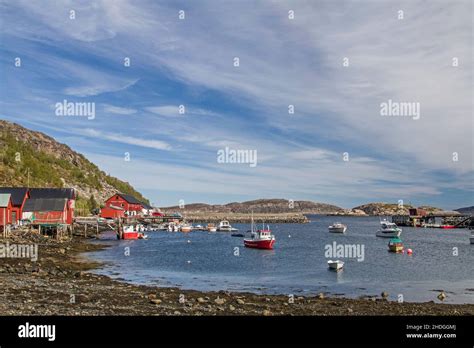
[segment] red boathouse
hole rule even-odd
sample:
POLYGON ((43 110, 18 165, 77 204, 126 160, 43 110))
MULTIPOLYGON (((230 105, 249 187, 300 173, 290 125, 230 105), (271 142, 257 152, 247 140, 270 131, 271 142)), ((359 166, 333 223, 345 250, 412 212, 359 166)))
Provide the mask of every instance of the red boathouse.
POLYGON ((13 187, 0 187, 0 194, 11 194, 12 207, 11 211, 12 217, 12 224, 20 224, 22 218, 23 208, 26 201, 29 196, 28 188, 22 187, 15 188, 13 187))
POLYGON ((118 212, 116 208, 123 209, 123 214, 130 216, 139 215, 143 208, 144 203, 143 203, 134 197, 130 195, 118 193, 108 199, 105 203, 105 207, 101 211, 101 217, 105 218, 110 217, 115 214, 122 214, 118 212), (112 212, 113 209, 116 212, 112 212))

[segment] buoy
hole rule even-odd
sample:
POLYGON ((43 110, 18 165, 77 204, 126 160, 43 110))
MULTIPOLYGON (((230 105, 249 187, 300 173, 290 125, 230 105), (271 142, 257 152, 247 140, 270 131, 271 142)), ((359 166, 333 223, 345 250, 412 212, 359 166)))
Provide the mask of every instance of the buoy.
POLYGON ((190 264, 191 262, 192 261, 188 260, 187 263, 190 264))
POLYGON ((187 240, 187 243, 191 243, 191 241, 189 240, 187 240))
POLYGON ((289 238, 291 238, 291 235, 288 235, 289 238))
POLYGON ((407 254, 410 255, 411 255, 413 251, 411 250, 413 249, 407 249, 407 254))

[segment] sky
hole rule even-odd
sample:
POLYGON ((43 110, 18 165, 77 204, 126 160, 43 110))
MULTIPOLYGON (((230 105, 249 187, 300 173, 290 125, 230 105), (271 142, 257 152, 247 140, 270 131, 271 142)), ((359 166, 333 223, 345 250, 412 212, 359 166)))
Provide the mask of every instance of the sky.
POLYGON ((474 205, 472 1, 256 1, 244 0, 150 1, 140 0, 80 1, 0 1, 0 118, 46 133, 84 155, 106 172, 130 183, 158 206, 203 202, 215 204, 264 198, 281 198, 331 203, 347 208, 370 202, 410 203, 416 205, 432 205, 448 209, 474 205), (95 113, 87 116, 77 111, 72 115, 58 114, 58 102, 93 104, 95 113), (233 163, 232 158, 219 159, 219 152, 227 150, 256 155, 256 162, 233 163), (413 109, 383 114, 381 105, 413 105, 413 109))

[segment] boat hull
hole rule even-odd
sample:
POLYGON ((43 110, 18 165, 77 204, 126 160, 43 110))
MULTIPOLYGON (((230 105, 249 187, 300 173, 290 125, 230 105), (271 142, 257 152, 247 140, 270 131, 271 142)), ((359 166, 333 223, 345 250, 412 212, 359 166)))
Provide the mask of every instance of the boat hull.
POLYGON ((126 240, 135 240, 139 238, 139 233, 137 232, 123 232, 123 239, 126 240))
POLYGON ((376 236, 384 238, 393 238, 398 237, 401 235, 401 231, 382 231, 380 230, 376 232, 376 236))
POLYGON ((470 239, 470 244, 474 244, 474 236, 471 236, 470 239))
POLYGON ((334 270, 336 271, 342 269, 344 265, 344 262, 336 262, 328 261, 328 266, 330 270, 334 270))
POLYGON ((391 252, 398 253, 403 251, 404 249, 404 247, 402 246, 395 246, 391 245, 393 246, 389 246, 389 251, 391 252))
POLYGON ((329 232, 334 233, 345 233, 347 229, 347 227, 329 227, 329 232))
POLYGON ((252 240, 244 239, 244 246, 250 248, 262 249, 266 249, 268 250, 273 249, 273 244, 274 246, 275 240, 274 239, 270 240, 261 240, 255 241, 257 240, 252 240))

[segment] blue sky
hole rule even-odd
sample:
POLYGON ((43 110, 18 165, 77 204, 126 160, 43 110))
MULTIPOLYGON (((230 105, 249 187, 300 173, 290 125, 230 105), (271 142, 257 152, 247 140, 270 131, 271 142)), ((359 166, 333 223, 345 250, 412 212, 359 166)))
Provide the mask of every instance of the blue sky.
POLYGON ((0 117, 49 134, 84 155, 107 172, 129 182, 159 206, 196 202, 221 203, 262 198, 301 199, 332 203, 346 208, 372 201, 396 202, 401 199, 418 205, 431 204, 449 209, 474 204, 472 73, 472 1, 191 1, 118 1, 0 1, 0 117), (388 100, 421 103, 420 119, 380 116, 380 104, 388 100), (217 163, 217 152, 223 148, 257 150, 258 163, 255 168, 247 164, 217 163), (95 103, 96 118, 55 116, 55 104, 62 101, 95 103), (179 114, 178 105, 185 105, 185 114, 179 114), (288 105, 294 105, 295 114, 288 114, 288 105), (16 57, 21 58, 21 67, 14 66, 16 57), (132 64, 126 68, 123 63, 127 56, 132 64), (239 57, 240 66, 234 67, 234 57, 239 57), (179 19, 179 10, 185 11, 185 19, 179 19), (342 160, 344 152, 349 153, 349 161, 342 160), (349 58, 349 66, 343 66, 344 57, 349 58), (124 161, 125 153, 130 153, 130 161, 124 161), (287 18, 290 10, 294 12, 294 19, 287 18), (70 18, 70 10, 75 11, 75 19, 70 18))

